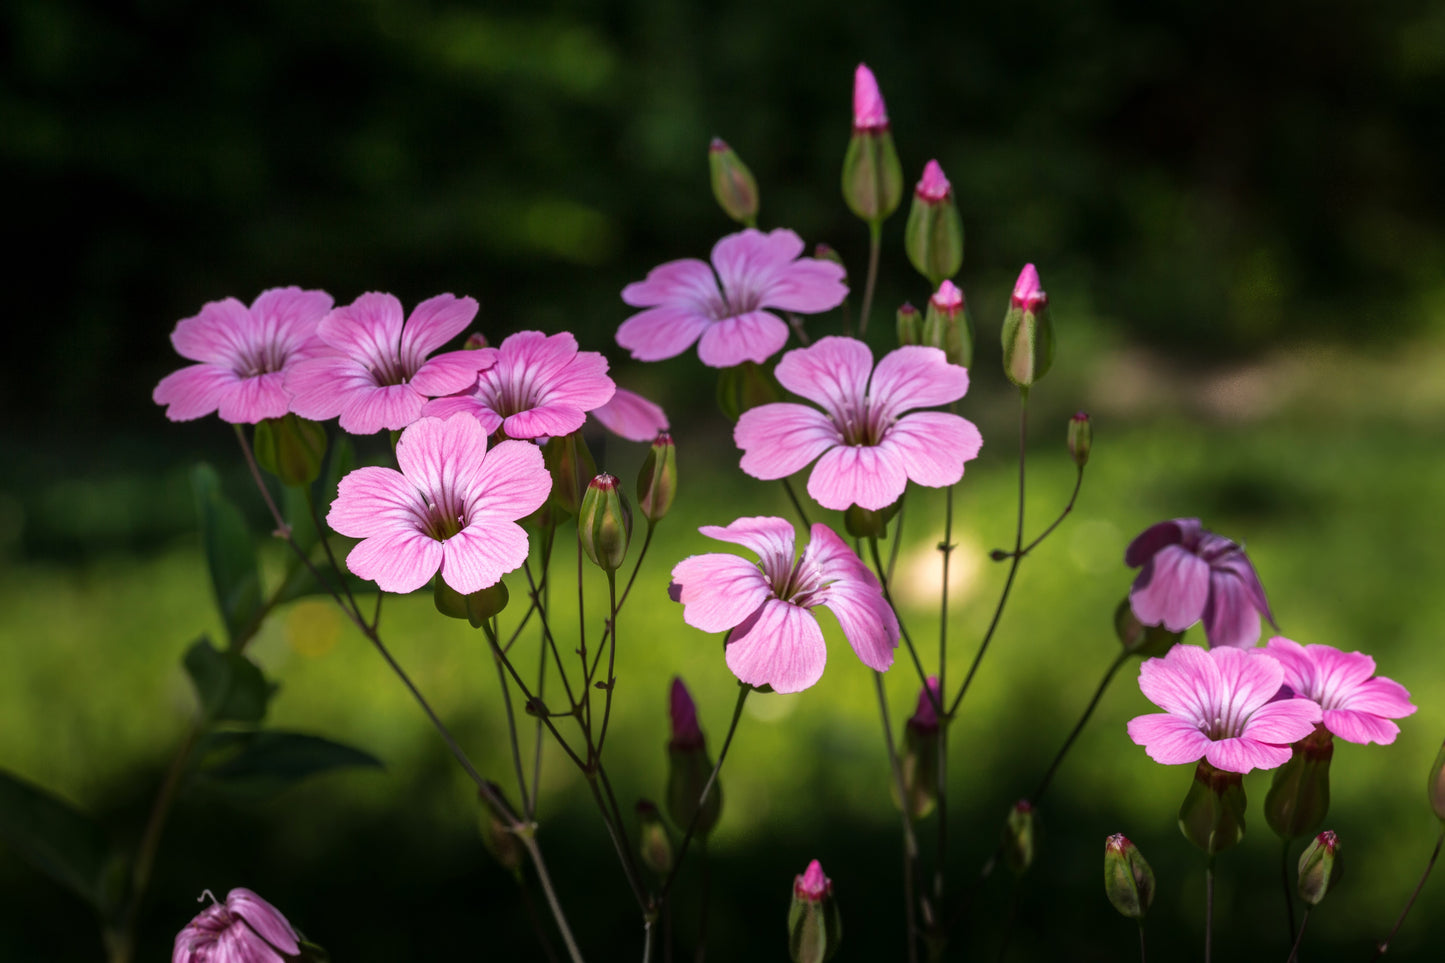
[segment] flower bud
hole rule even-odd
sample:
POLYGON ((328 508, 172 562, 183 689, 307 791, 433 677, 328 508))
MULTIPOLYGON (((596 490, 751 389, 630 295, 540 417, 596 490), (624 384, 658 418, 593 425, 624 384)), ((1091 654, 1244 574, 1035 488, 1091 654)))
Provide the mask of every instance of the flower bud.
POLYGON ((464 595, 448 585, 440 573, 433 578, 434 596, 434 605, 438 612, 448 617, 468 620, 473 628, 478 628, 487 620, 503 611, 509 602, 509 592, 504 582, 500 581, 476 592, 464 595))
POLYGON ((606 572, 614 572, 622 566, 629 544, 632 526, 630 509, 618 485, 618 480, 610 474, 602 473, 593 478, 583 496, 578 518, 578 533, 583 549, 591 560, 606 572))
POLYGON ((844 269, 844 275, 840 280, 846 283, 847 277, 846 266, 840 254, 831 246, 825 243, 820 242, 815 247, 813 258, 820 260, 828 261, 835 264, 844 269))
POLYGON ((289 413, 280 418, 265 419, 256 424, 253 436, 254 455, 259 466, 287 485, 294 486, 308 485, 318 477, 327 448, 327 434, 323 425, 289 413))
POLYGON ((549 504, 567 515, 577 515, 589 482, 597 473, 595 462, 579 431, 568 435, 550 438, 543 447, 544 462, 553 480, 549 504))
POLYGON ((713 771, 713 763, 707 752, 704 737, 697 720, 696 706, 681 678, 674 678, 671 686, 669 703, 671 734, 668 746, 669 765, 667 803, 668 814, 675 825, 685 830, 696 819, 695 834, 705 836, 717 822, 720 814, 722 795, 720 782, 715 781, 705 803, 699 808, 699 799, 713 771))
POLYGON ((736 421, 743 412, 759 406, 781 400, 781 390, 771 372, 754 362, 746 361, 739 365, 720 370, 718 375, 717 398, 720 410, 731 421, 736 421))
POLYGON ((1054 337, 1047 296, 1041 288, 1035 266, 1027 263, 1017 280, 1002 329, 1002 342, 1005 374, 1016 386, 1027 388, 1048 372, 1053 360, 1054 337))
POLYGON ((1301 855, 1298 865, 1298 893, 1302 901, 1312 907, 1319 904, 1333 885, 1339 880, 1342 870, 1339 854, 1338 836, 1332 831, 1324 830, 1309 844, 1301 855))
POLYGON ((712 190, 719 205, 729 217, 749 227, 755 227, 759 205, 759 192, 755 178, 733 149, 720 138, 713 138, 709 147, 709 166, 712 190))
POLYGON ((901 346, 912 345, 918 345, 922 343, 922 320, 918 311, 911 303, 905 302, 898 310, 896 316, 896 326, 898 342, 901 346))
POLYGON ((1205 761, 1199 761, 1191 785, 1179 813, 1179 826, 1184 836, 1206 854, 1213 855, 1233 847, 1242 839, 1245 831, 1245 813, 1247 802, 1240 774, 1216 769, 1205 761))
POLYGON ((1122 834, 1114 834, 1106 839, 1105 849, 1104 876, 1106 895, 1113 906, 1127 918, 1142 920, 1151 906, 1155 892, 1155 879, 1152 869, 1135 845, 1122 834))
POLYGON ((462 346, 466 350, 476 350, 488 347, 488 341, 484 334, 480 332, 472 332, 466 338, 462 346))
POLYGON ((646 866, 660 877, 665 877, 672 871, 674 860, 674 853, 671 839, 655 804, 648 800, 640 800, 636 807, 639 825, 639 848, 641 859, 646 866))
POLYGON ((1018 875, 1025 873, 1031 865, 1035 854, 1035 822, 1034 807, 1027 799, 1018 802, 1013 806, 1006 820, 1004 838, 1004 853, 1005 859, 1011 870, 1018 875))
POLYGON ((1092 441, 1092 429, 1090 417, 1086 412, 1078 411, 1070 419, 1067 431, 1066 441, 1068 452, 1077 467, 1082 468, 1088 463, 1092 441))
POLYGON ((1323 824, 1328 812, 1330 800, 1329 774, 1333 750, 1332 736, 1323 725, 1317 725, 1314 732, 1294 745, 1291 758, 1275 770, 1264 808, 1267 822, 1272 830, 1283 839, 1291 840, 1312 835, 1323 824))
POLYGON ((1427 797, 1437 818, 1445 823, 1445 743, 1441 748, 1430 771, 1427 783, 1427 797))
POLYGON ((845 511, 844 519, 845 529, 853 538, 886 538, 887 523, 899 512, 902 498, 881 509, 865 509, 855 504, 849 506, 845 511))
POLYGON ((792 902, 788 919, 790 958, 797 963, 822 963, 835 955, 841 941, 841 921, 833 895, 831 882, 824 874, 817 859, 811 861, 803 874, 795 877, 792 902))
POLYGON ((1171 632, 1162 625, 1144 627, 1134 614, 1127 595, 1117 607, 1114 616, 1115 632, 1126 652, 1143 658, 1161 657, 1182 639, 1183 632, 1171 632))
POLYGON ((518 818, 506 800, 499 785, 488 780, 487 784, 494 798, 500 802, 500 806, 494 805, 486 794, 478 793, 484 810, 479 819, 480 829, 484 846, 499 864, 514 875, 520 875, 523 863, 524 847, 512 829, 518 822, 518 818))
MULTIPOLYGON (((938 677, 929 676, 926 689, 921 689, 915 713, 905 723, 900 761, 901 775, 911 817, 916 820, 928 815, 936 805, 939 738, 939 722, 933 701, 940 698, 938 677)), ((894 802, 901 807, 896 780, 891 788, 894 802)))
POLYGON ((853 133, 845 156, 842 177, 842 190, 846 202, 855 215, 873 225, 878 225, 895 211, 900 203, 903 189, 903 175, 891 134, 884 104, 873 73, 861 63, 855 72, 853 133))
POLYGON ((671 736, 669 744, 670 748, 688 751, 705 750, 704 738, 697 720, 696 706, 681 677, 674 677, 670 688, 669 711, 671 736))
POLYGON ((962 265, 964 249, 964 234, 962 222, 949 183, 937 161, 929 160, 917 185, 905 230, 905 249, 911 264, 935 287, 958 272, 962 265))
POLYGON ((668 512, 675 496, 677 483, 675 444, 669 433, 663 432, 656 437, 640 470, 637 483, 637 497, 639 509, 643 516, 653 523, 660 521, 668 512))
POLYGON ((935 293, 931 296, 922 332, 921 343, 944 350, 947 362, 967 367, 971 364, 973 351, 973 332, 972 323, 967 311, 963 292, 950 281, 944 280, 935 293))

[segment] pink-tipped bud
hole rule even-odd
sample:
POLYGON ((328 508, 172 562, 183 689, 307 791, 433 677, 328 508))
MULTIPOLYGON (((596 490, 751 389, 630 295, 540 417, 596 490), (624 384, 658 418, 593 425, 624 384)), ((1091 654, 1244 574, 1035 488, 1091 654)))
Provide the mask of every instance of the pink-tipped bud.
POLYGON ((1142 920, 1150 907, 1155 893, 1155 879, 1152 869, 1134 844, 1122 834, 1114 834, 1106 839, 1104 873, 1106 894, 1112 905, 1123 915, 1131 919, 1142 920))
MULTIPOLYGON (((938 714, 933 703, 940 698, 938 678, 929 676, 926 688, 921 688, 915 713, 906 722, 899 756, 903 790, 906 795, 908 812, 914 820, 920 819, 932 812, 937 802, 938 756, 940 743, 938 714)), ((891 788, 891 794, 896 805, 903 807, 903 800, 899 796, 899 787, 896 780, 891 788)))
POLYGON ((676 676, 672 682, 670 693, 670 710, 671 732, 670 748, 684 750, 699 750, 704 748, 704 739, 698 723, 695 703, 681 678, 676 676))
POLYGON ((1004 853, 1005 859, 1011 870, 1018 875, 1023 875, 1032 864, 1035 853, 1035 813, 1033 805, 1027 799, 1017 801, 1010 811, 1005 824, 1004 841, 1004 853))
POLYGON ((905 346, 921 344, 922 334, 922 318, 919 312, 911 303, 905 302, 898 310, 896 316, 896 327, 899 344, 905 346))
POLYGON ((622 566, 629 545, 632 526, 630 507, 622 493, 616 477, 605 472, 594 477, 583 496, 578 516, 578 534, 584 551, 593 562, 605 571, 614 572, 622 566))
POLYGON ((930 304, 942 312, 949 315, 955 315, 964 309, 964 299, 963 292, 952 281, 944 280, 930 299, 930 304))
POLYGON ((929 160, 916 187, 905 231, 905 249, 911 263, 931 284, 938 286, 944 279, 954 276, 961 268, 964 250, 964 232, 960 214, 953 198, 950 184, 936 160, 929 160))
POLYGON ((709 148, 709 167, 712 190, 719 205, 730 218, 749 227, 755 226, 759 205, 759 189, 753 174, 733 149, 720 138, 713 138, 709 148))
POLYGON ((906 722, 909 727, 920 731, 936 732, 940 726, 935 704, 941 697, 938 677, 928 676, 926 688, 921 688, 915 712, 906 722))
POLYGON ((817 859, 810 862, 804 873, 795 877, 792 901, 788 921, 790 958, 797 963, 822 963, 835 955, 841 941, 841 922, 833 895, 832 884, 823 872, 817 859))
POLYGON ((1047 295, 1042 288, 1036 268, 1034 264, 1028 262, 1022 270, 1016 282, 1011 298, 1011 304, 1020 308, 1031 309, 1041 303, 1047 303, 1047 295))
POLYGON ((948 362, 966 367, 971 364, 974 338, 971 320, 968 315, 963 292, 949 280, 943 280, 930 299, 921 334, 921 344, 938 348, 944 352, 948 362))
POLYGON ((1072 416, 1068 425, 1066 437, 1066 443, 1069 454, 1077 467, 1082 468, 1088 463, 1092 442, 1092 429, 1090 416, 1085 412, 1079 411, 1072 416))
POLYGON ((472 332, 468 336, 463 344, 463 349, 470 350, 486 349, 489 345, 486 336, 480 332, 472 332))
POLYGON ((819 902, 831 893, 832 887, 831 880, 826 877, 818 860, 814 859, 808 865, 804 873, 795 877, 794 890, 794 895, 799 898, 815 902, 819 902))
POLYGON ((268 963, 293 959, 302 953, 303 947, 299 935, 279 910, 250 890, 238 887, 229 892, 224 903, 214 901, 176 935, 173 950, 173 963, 205 963, 214 959, 242 959, 268 963))
POLYGON ((1339 844, 1337 836, 1333 831, 1324 830, 1309 844, 1301 855, 1298 865, 1298 893, 1302 901, 1312 907, 1318 905, 1339 878, 1342 870, 1339 854, 1339 844))
POLYGON ((653 441, 639 473, 637 484, 638 507, 644 517, 654 524, 665 517, 675 497, 677 486, 676 452, 673 440, 668 432, 660 432, 653 441))
POLYGON ((697 719, 696 705, 682 680, 675 677, 670 688, 669 707, 671 727, 668 748, 669 771, 666 802, 668 813, 674 824, 684 830, 693 825, 697 836, 705 836, 719 820, 723 787, 714 779, 705 801, 702 797, 712 775, 713 764, 706 750, 705 739, 697 719))
POLYGON ((1197 765, 1194 776, 1179 813, 1179 828, 1187 839, 1203 852, 1211 856, 1227 850, 1238 844, 1244 835, 1247 800, 1243 787, 1241 774, 1218 769, 1202 759, 1197 765))
POLYGON ((856 130, 874 130, 888 127, 889 123, 884 102, 875 77, 870 68, 860 62, 855 71, 853 102, 853 125, 856 130))
POLYGON ((926 163, 922 176, 915 189, 915 195, 921 200, 932 203, 940 203, 948 199, 951 192, 951 186, 936 158, 931 160, 926 163))
POLYGON ((1017 387, 1028 389, 1051 368, 1054 350, 1054 337, 1048 298, 1042 288, 1034 264, 1027 264, 1021 272, 1014 288, 1002 330, 1002 340, 1005 374, 1017 387))

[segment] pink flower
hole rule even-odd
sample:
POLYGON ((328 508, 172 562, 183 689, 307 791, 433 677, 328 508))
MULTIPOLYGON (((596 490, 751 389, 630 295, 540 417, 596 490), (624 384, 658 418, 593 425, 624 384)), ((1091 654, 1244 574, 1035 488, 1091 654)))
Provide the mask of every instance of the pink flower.
POLYGON ((1265 651, 1277 659, 1284 671, 1284 684, 1295 696, 1315 702, 1323 711, 1323 725, 1330 733, 1350 742, 1392 744, 1400 728, 1390 720, 1412 715, 1416 710, 1405 687, 1393 680, 1375 675, 1375 661, 1361 652, 1346 653, 1329 646, 1316 644, 1305 646, 1277 635, 1269 640, 1265 651))
POLYGON ((951 191, 950 183, 936 160, 929 160, 926 165, 921 178, 916 186, 915 193, 919 198, 932 203, 938 203, 947 199, 951 191))
POLYGON ((887 127, 889 123, 884 102, 875 77, 870 68, 860 62, 855 71, 853 102, 853 125, 855 130, 874 130, 887 127))
POLYGON ((1223 648, 1207 649, 1190 645, 1176 645, 1162 658, 1147 659, 1141 667, 1139 685, 1145 696, 1166 712, 1139 716, 1128 722, 1127 733, 1154 761, 1168 765, 1196 762, 1202 757, 1218 769, 1239 773, 1278 767, 1291 757, 1290 744, 1307 736, 1321 718, 1320 706, 1306 699, 1290 698, 1272 702, 1284 678, 1284 667, 1266 652, 1223 648))
POLYGON ((1169 631, 1181 632, 1202 618, 1210 646, 1249 647, 1256 643, 1260 634, 1260 615, 1274 621, 1257 575, 1242 548, 1233 541, 1203 529, 1198 519, 1184 518, 1155 524, 1136 537, 1126 549, 1125 564, 1142 568, 1129 593, 1134 615, 1146 626, 1163 624, 1169 631))
POLYGON ((940 726, 935 705, 935 701, 941 701, 941 696, 938 676, 927 676, 926 687, 920 690, 915 713, 906 721, 906 725, 915 730, 926 732, 936 732, 940 726))
POLYGON ((698 723, 695 704, 681 677, 674 677, 670 691, 670 716, 671 736, 669 747, 673 749, 688 750, 704 749, 704 738, 698 723))
POLYGON ((834 262, 800 257, 805 245, 791 230, 777 229, 768 234, 749 229, 722 238, 712 249, 712 266, 696 258, 672 261, 654 268, 643 281, 627 285, 621 297, 629 305, 648 309, 629 317, 617 330, 617 342, 639 360, 656 361, 679 355, 697 341, 699 356, 704 365, 723 369, 749 360, 761 363, 782 348, 790 332, 786 322, 764 308, 803 313, 815 313, 833 309, 847 296, 844 268, 834 262))
POLYGON ((467 327, 478 310, 475 299, 444 294, 421 302, 404 322, 401 301, 387 293, 366 293, 347 306, 336 309, 321 322, 316 332, 328 348, 321 356, 299 363, 288 373, 286 386, 295 396, 293 410, 303 417, 323 421, 337 416, 342 430, 359 435, 404 428, 419 418, 426 398, 458 392, 474 382, 478 371, 490 366, 497 356, 493 349, 458 350, 427 357, 467 327))
POLYGON ((248 889, 237 888, 230 891, 224 904, 215 902, 200 913, 176 935, 173 951, 173 963, 282 963, 300 953, 299 936, 286 919, 275 907, 248 889))
POLYGON ((342 535, 363 539, 347 556, 347 567, 360 578, 374 580, 383 591, 406 593, 422 587, 439 570, 446 584, 464 595, 482 590, 522 564, 528 554, 528 538, 516 521, 539 509, 551 490, 551 480, 538 447, 522 441, 503 441, 488 452, 486 432, 473 416, 454 416, 448 419, 422 418, 403 433, 395 449, 400 472, 384 467, 362 467, 343 478, 327 519, 332 528, 342 535))
POLYGON ((625 439, 638 442, 651 442, 660 434, 669 430, 669 422, 661 406, 635 393, 619 387, 609 401, 589 412, 603 427, 625 439))
POLYGON ((324 291, 291 287, 266 290, 248 308, 234 298, 206 303, 197 316, 179 321, 170 338, 180 356, 201 362, 181 369, 163 378, 152 393, 155 403, 167 406, 166 416, 173 421, 191 420, 218 410, 220 419, 233 423, 254 423, 288 414, 292 397, 283 385, 288 367, 311 355, 318 346, 314 339, 317 325, 332 307, 332 297, 324 291))
POLYGON ((964 462, 977 456, 983 441, 975 425, 959 416, 941 412, 904 412, 951 402, 966 394, 969 378, 965 368, 947 363, 943 350, 909 345, 887 354, 874 371, 871 351, 861 340, 828 336, 808 347, 787 352, 774 372, 783 387, 822 406, 824 411, 793 403, 766 404, 742 413, 733 433, 736 444, 744 450, 741 469, 759 479, 779 479, 795 473, 818 457, 807 491, 824 507, 843 510, 854 504, 872 511, 896 502, 910 480, 930 488, 955 484, 964 474, 964 462))
POLYGON ((816 684, 823 671, 827 653, 821 630, 809 609, 822 604, 834 612, 849 643, 864 664, 881 672, 891 666, 900 628, 876 578, 839 537, 823 524, 812 525, 812 540, 800 558, 794 561, 795 533, 791 523, 776 517, 739 518, 726 527, 704 526, 699 530, 709 537, 742 545, 761 555, 761 567, 739 556, 717 553, 689 557, 675 565, 670 595, 685 606, 684 622, 708 633, 730 630, 725 648, 727 666, 742 682, 756 686, 769 685, 778 692, 797 692, 816 684))
POLYGON ((831 881, 824 873, 818 860, 814 859, 807 866, 804 873, 795 877, 794 894, 799 898, 814 902, 818 902, 831 893, 831 881))
POLYGON ((580 428, 588 412, 608 402, 616 388, 607 371, 607 360, 598 352, 580 351, 574 335, 565 332, 550 336, 536 331, 522 331, 508 336, 496 351, 496 364, 478 373, 474 384, 460 393, 428 402, 422 410, 426 416, 445 417, 463 411, 475 417, 489 435, 501 427, 510 438, 526 439, 566 435, 580 428))

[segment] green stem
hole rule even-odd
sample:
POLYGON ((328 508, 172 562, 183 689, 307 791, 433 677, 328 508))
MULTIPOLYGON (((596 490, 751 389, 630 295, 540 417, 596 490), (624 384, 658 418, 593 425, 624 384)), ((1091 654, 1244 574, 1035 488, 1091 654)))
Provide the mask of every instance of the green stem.
MULTIPOLYGON (((937 819, 936 857, 934 883, 934 898, 936 905, 942 906, 947 845, 947 739, 950 720, 940 719, 936 769, 937 819)), ((940 702, 947 686, 947 657, 948 607, 950 583, 949 573, 952 550, 951 533, 953 521, 953 506, 954 486, 949 485, 945 494, 945 531, 939 550, 941 554, 941 585, 939 659, 938 664, 939 698, 929 700, 936 703, 940 702)))
POLYGON ((915 646, 899 613, 899 609, 892 596, 890 586, 885 576, 885 572, 877 546, 877 539, 870 537, 869 543, 875 570, 878 575, 885 600, 893 610, 899 624, 901 637, 914 665, 920 681, 922 693, 926 695, 940 719, 940 725, 944 722, 942 704, 942 691, 935 693, 928 684, 927 674, 922 665, 915 646))
MULTIPOLYGON (((1280 877, 1286 910, 1289 940, 1297 946, 1296 938, 1297 934, 1293 902, 1293 889, 1290 884, 1289 867, 1289 839, 1283 839, 1281 843, 1280 877)), ((1292 950, 1291 959, 1294 954, 1292 950)))
MULTIPOLYGON (((530 814, 533 810, 532 801, 528 791, 528 785, 522 761, 517 727, 505 671, 502 665, 502 654, 500 648, 493 643, 492 648, 494 662, 498 675, 507 722, 510 748, 524 813, 530 814)), ((496 638, 495 619, 488 638, 496 638)))
POLYGON ((699 797, 693 817, 689 822, 673 863, 673 867, 664 882, 659 895, 659 901, 665 903, 678 874, 690 842, 695 834, 697 823, 715 784, 727 755, 734 736, 748 695, 752 690, 752 686, 742 685, 729 727, 717 761, 699 797))
POLYGON ((1295 936, 1289 956, 1286 963, 1293 963, 1297 958, 1298 953, 1309 917, 1310 909, 1307 905, 1305 909, 1298 932, 1295 936))
POLYGON ((1040 782, 1030 801, 1037 805, 1049 787, 1053 778, 1066 755, 1087 723, 1115 674, 1128 658, 1128 652, 1121 652, 1110 665, 1100 682, 1084 712, 1058 752, 1040 782))
POLYGON ((910 797, 903 778, 901 765, 894 745, 885 692, 882 681, 882 673, 875 670, 874 681, 883 728, 890 769, 898 796, 902 820, 904 869, 903 879, 905 906, 907 956, 910 963, 916 963, 917 957, 916 945, 918 929, 916 917, 914 877, 917 865, 918 847, 909 809, 910 797))
POLYGON ((1389 945, 1403 924, 1430 875, 1441 850, 1442 842, 1445 842, 1445 826, 1442 826, 1441 834, 1438 838, 1424 872, 1387 937, 1377 945, 1377 950, 1372 959, 1377 959, 1384 955, 1389 945))
POLYGON ((1145 937, 1144 922, 1142 918, 1138 921, 1140 945, 1141 959, 1141 963, 1147 963, 1147 958, 1145 937))
POLYGON ((797 513, 805 528, 810 528, 811 524, 807 514, 791 485, 790 480, 784 477, 781 481, 787 495, 797 513))
POLYGON ((1210 963, 1212 952, 1212 932, 1214 909, 1214 867, 1215 857, 1212 853, 1207 856, 1206 869, 1206 906, 1204 959, 1205 963, 1210 963))
POLYGON ((603 719, 597 742, 594 758, 600 760, 608 729, 615 685, 616 622, 618 610, 615 573, 608 570, 607 575, 609 592, 610 616, 606 643, 608 647, 608 674, 606 684, 603 719))
POLYGON ((869 221, 869 258, 864 291, 859 320, 859 339, 863 338, 866 333, 872 303, 874 296, 881 246, 881 220, 869 221))

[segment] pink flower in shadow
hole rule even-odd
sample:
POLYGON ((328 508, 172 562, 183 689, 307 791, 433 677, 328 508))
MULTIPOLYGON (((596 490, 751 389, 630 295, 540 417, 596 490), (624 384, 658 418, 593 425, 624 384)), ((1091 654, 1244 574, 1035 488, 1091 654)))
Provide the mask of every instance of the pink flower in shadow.
POLYGON ((237 888, 230 891, 224 903, 215 902, 200 913, 176 935, 173 950, 173 963, 283 963, 300 953, 299 936, 286 919, 275 907, 248 889, 237 888))
POLYGON ((745 546, 761 556, 761 566, 736 555, 718 553, 692 556, 675 565, 670 596, 684 605, 684 622, 706 632, 729 631, 725 652, 727 666, 741 681, 754 686, 770 685, 777 692, 797 692, 814 685, 822 675, 827 656, 821 628, 810 609, 821 604, 833 611, 849 643, 864 664, 881 672, 891 666, 900 628, 876 578, 849 547, 825 525, 813 524, 808 548, 795 561, 795 531, 788 521, 774 517, 747 517, 725 526, 703 526, 700 531, 709 537, 745 546))
POLYGON ((1392 744, 1400 728, 1391 720, 1409 716, 1417 710, 1405 688, 1393 680, 1375 675, 1375 661, 1361 652, 1343 652, 1330 646, 1315 644, 1305 646, 1277 635, 1269 640, 1265 651, 1276 659, 1284 670, 1284 684, 1294 696, 1313 701, 1323 710, 1323 726, 1331 733, 1349 742, 1392 744))

